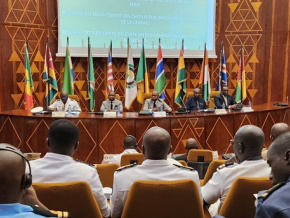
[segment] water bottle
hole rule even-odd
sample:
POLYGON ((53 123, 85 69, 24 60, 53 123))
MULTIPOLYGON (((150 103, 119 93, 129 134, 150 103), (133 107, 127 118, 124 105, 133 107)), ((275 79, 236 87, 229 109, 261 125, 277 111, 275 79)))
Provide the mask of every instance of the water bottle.
POLYGON ((118 105, 117 108, 117 117, 120 117, 121 115, 120 105, 118 105))
POLYGON ((252 109, 252 104, 250 100, 249 101, 248 105, 250 109, 251 107, 252 109))
POLYGON ((222 108, 223 109, 225 109, 225 103, 223 101, 222 108))
POLYGON ((160 107, 160 111, 163 111, 164 108, 163 107, 165 106, 161 105, 160 107))
POLYGON ((72 109, 71 111, 71 106, 69 104, 68 109, 68 115, 71 115, 72 109))

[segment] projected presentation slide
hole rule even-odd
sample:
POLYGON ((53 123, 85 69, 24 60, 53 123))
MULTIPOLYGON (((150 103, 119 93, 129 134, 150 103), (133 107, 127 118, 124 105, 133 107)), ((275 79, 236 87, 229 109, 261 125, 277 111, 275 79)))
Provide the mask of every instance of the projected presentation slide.
POLYGON ((133 52, 133 57, 139 57, 142 46, 142 39, 144 39, 144 44, 146 52, 146 57, 156 57, 160 38, 160 41, 164 57, 178 57, 182 42, 184 39, 184 57, 202 57, 205 43, 209 52, 210 57, 215 56, 215 0, 96 0, 58 0, 59 37, 58 46, 58 56, 64 56, 68 36, 69 42, 70 52, 72 56, 87 56, 88 38, 89 36, 94 57, 103 57, 107 56, 111 39, 113 47, 113 57, 126 57, 127 50, 128 38, 133 52))

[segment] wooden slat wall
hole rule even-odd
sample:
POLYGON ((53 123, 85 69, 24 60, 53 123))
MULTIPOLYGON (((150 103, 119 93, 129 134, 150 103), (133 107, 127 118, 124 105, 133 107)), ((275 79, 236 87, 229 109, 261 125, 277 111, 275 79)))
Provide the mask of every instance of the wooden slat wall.
MULTIPOLYGON (((216 11, 216 45, 217 55, 219 55, 221 41, 224 41, 227 61, 227 69, 229 73, 229 84, 230 92, 234 93, 240 49, 240 44, 243 43, 245 47, 246 74, 248 82, 248 96, 254 105, 274 101, 286 101, 286 97, 290 94, 290 79, 288 75, 289 63, 290 4, 288 0, 217 0, 216 11)), ((45 47, 46 37, 49 33, 50 39, 50 44, 59 85, 61 87, 62 82, 64 58, 55 58, 57 47, 57 0, 1 0, 0 23, 0 110, 6 110, 24 108, 22 92, 24 87, 24 41, 29 38, 30 46, 29 54, 35 83, 35 106, 41 106, 45 105, 44 96, 45 87, 42 81, 43 60, 45 47)), ((104 99, 106 80, 107 58, 94 58, 94 63, 96 83, 96 111, 98 111, 101 103, 104 99)), ((73 58, 77 82, 75 89, 80 98, 82 110, 87 111, 87 103, 85 99, 86 81, 86 58, 73 58)), ((173 102, 178 59, 165 59, 165 69, 168 82, 166 90, 166 101, 176 109, 177 105, 173 102)), ((115 90, 124 102, 124 86, 126 63, 126 58, 113 58, 113 64, 114 78, 116 82, 115 90)), ((190 91, 196 87, 202 59, 186 59, 187 87, 190 91)), ((210 61, 212 88, 216 87, 217 78, 219 67, 219 59, 210 61)), ((148 59, 148 69, 151 82, 150 87, 153 90, 156 65, 156 59, 148 59)), ((137 111, 141 109, 141 105, 134 101, 131 111, 137 111)), ((135 65, 137 70, 138 59, 134 59, 135 65)))

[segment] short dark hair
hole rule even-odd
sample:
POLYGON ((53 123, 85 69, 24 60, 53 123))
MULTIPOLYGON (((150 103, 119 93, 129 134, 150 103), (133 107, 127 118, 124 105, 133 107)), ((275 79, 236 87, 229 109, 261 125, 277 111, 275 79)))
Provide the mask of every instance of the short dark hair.
POLYGON ((77 144, 79 138, 79 134, 78 127, 73 123, 68 120, 62 119, 61 119, 52 123, 52 124, 49 129, 48 133, 48 137, 49 141, 51 147, 54 147, 63 150, 70 149, 77 144))

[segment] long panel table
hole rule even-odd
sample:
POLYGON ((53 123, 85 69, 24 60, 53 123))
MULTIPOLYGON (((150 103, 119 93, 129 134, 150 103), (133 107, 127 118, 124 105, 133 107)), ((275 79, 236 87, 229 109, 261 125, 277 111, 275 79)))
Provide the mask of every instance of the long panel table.
MULTIPOLYGON (((64 119, 69 119, 78 126, 80 135, 79 139, 80 143, 74 157, 82 161, 90 163, 101 163, 104 154, 122 153, 123 140, 126 135, 130 134, 136 136, 138 143, 138 149, 141 151, 143 136, 148 129, 153 126, 159 126, 165 129, 171 134, 172 144, 172 150, 174 154, 185 153, 184 145, 187 138, 193 137, 198 141, 199 147, 205 149, 216 150, 220 154, 227 152, 232 152, 229 141, 233 138, 236 131, 242 126, 248 124, 256 125, 262 128, 265 134, 266 140, 265 147, 270 146, 270 130, 273 124, 279 122, 284 122, 290 125, 290 116, 289 107, 278 107, 271 104, 266 104, 253 107, 254 111, 246 113, 238 111, 230 111, 224 115, 220 115, 204 113, 196 113, 181 115, 174 114, 163 118, 154 118, 151 116, 138 116, 138 113, 130 112, 124 113, 123 117, 113 118, 103 118, 102 116, 83 112, 78 116, 68 117, 64 119)), ((0 142, 4 142, 9 143, 19 148, 24 152, 40 152, 43 156, 48 150, 46 141, 48 129, 51 123, 55 120, 61 118, 54 118, 50 115, 34 115, 27 111, 22 110, 0 111, 0 142)))

